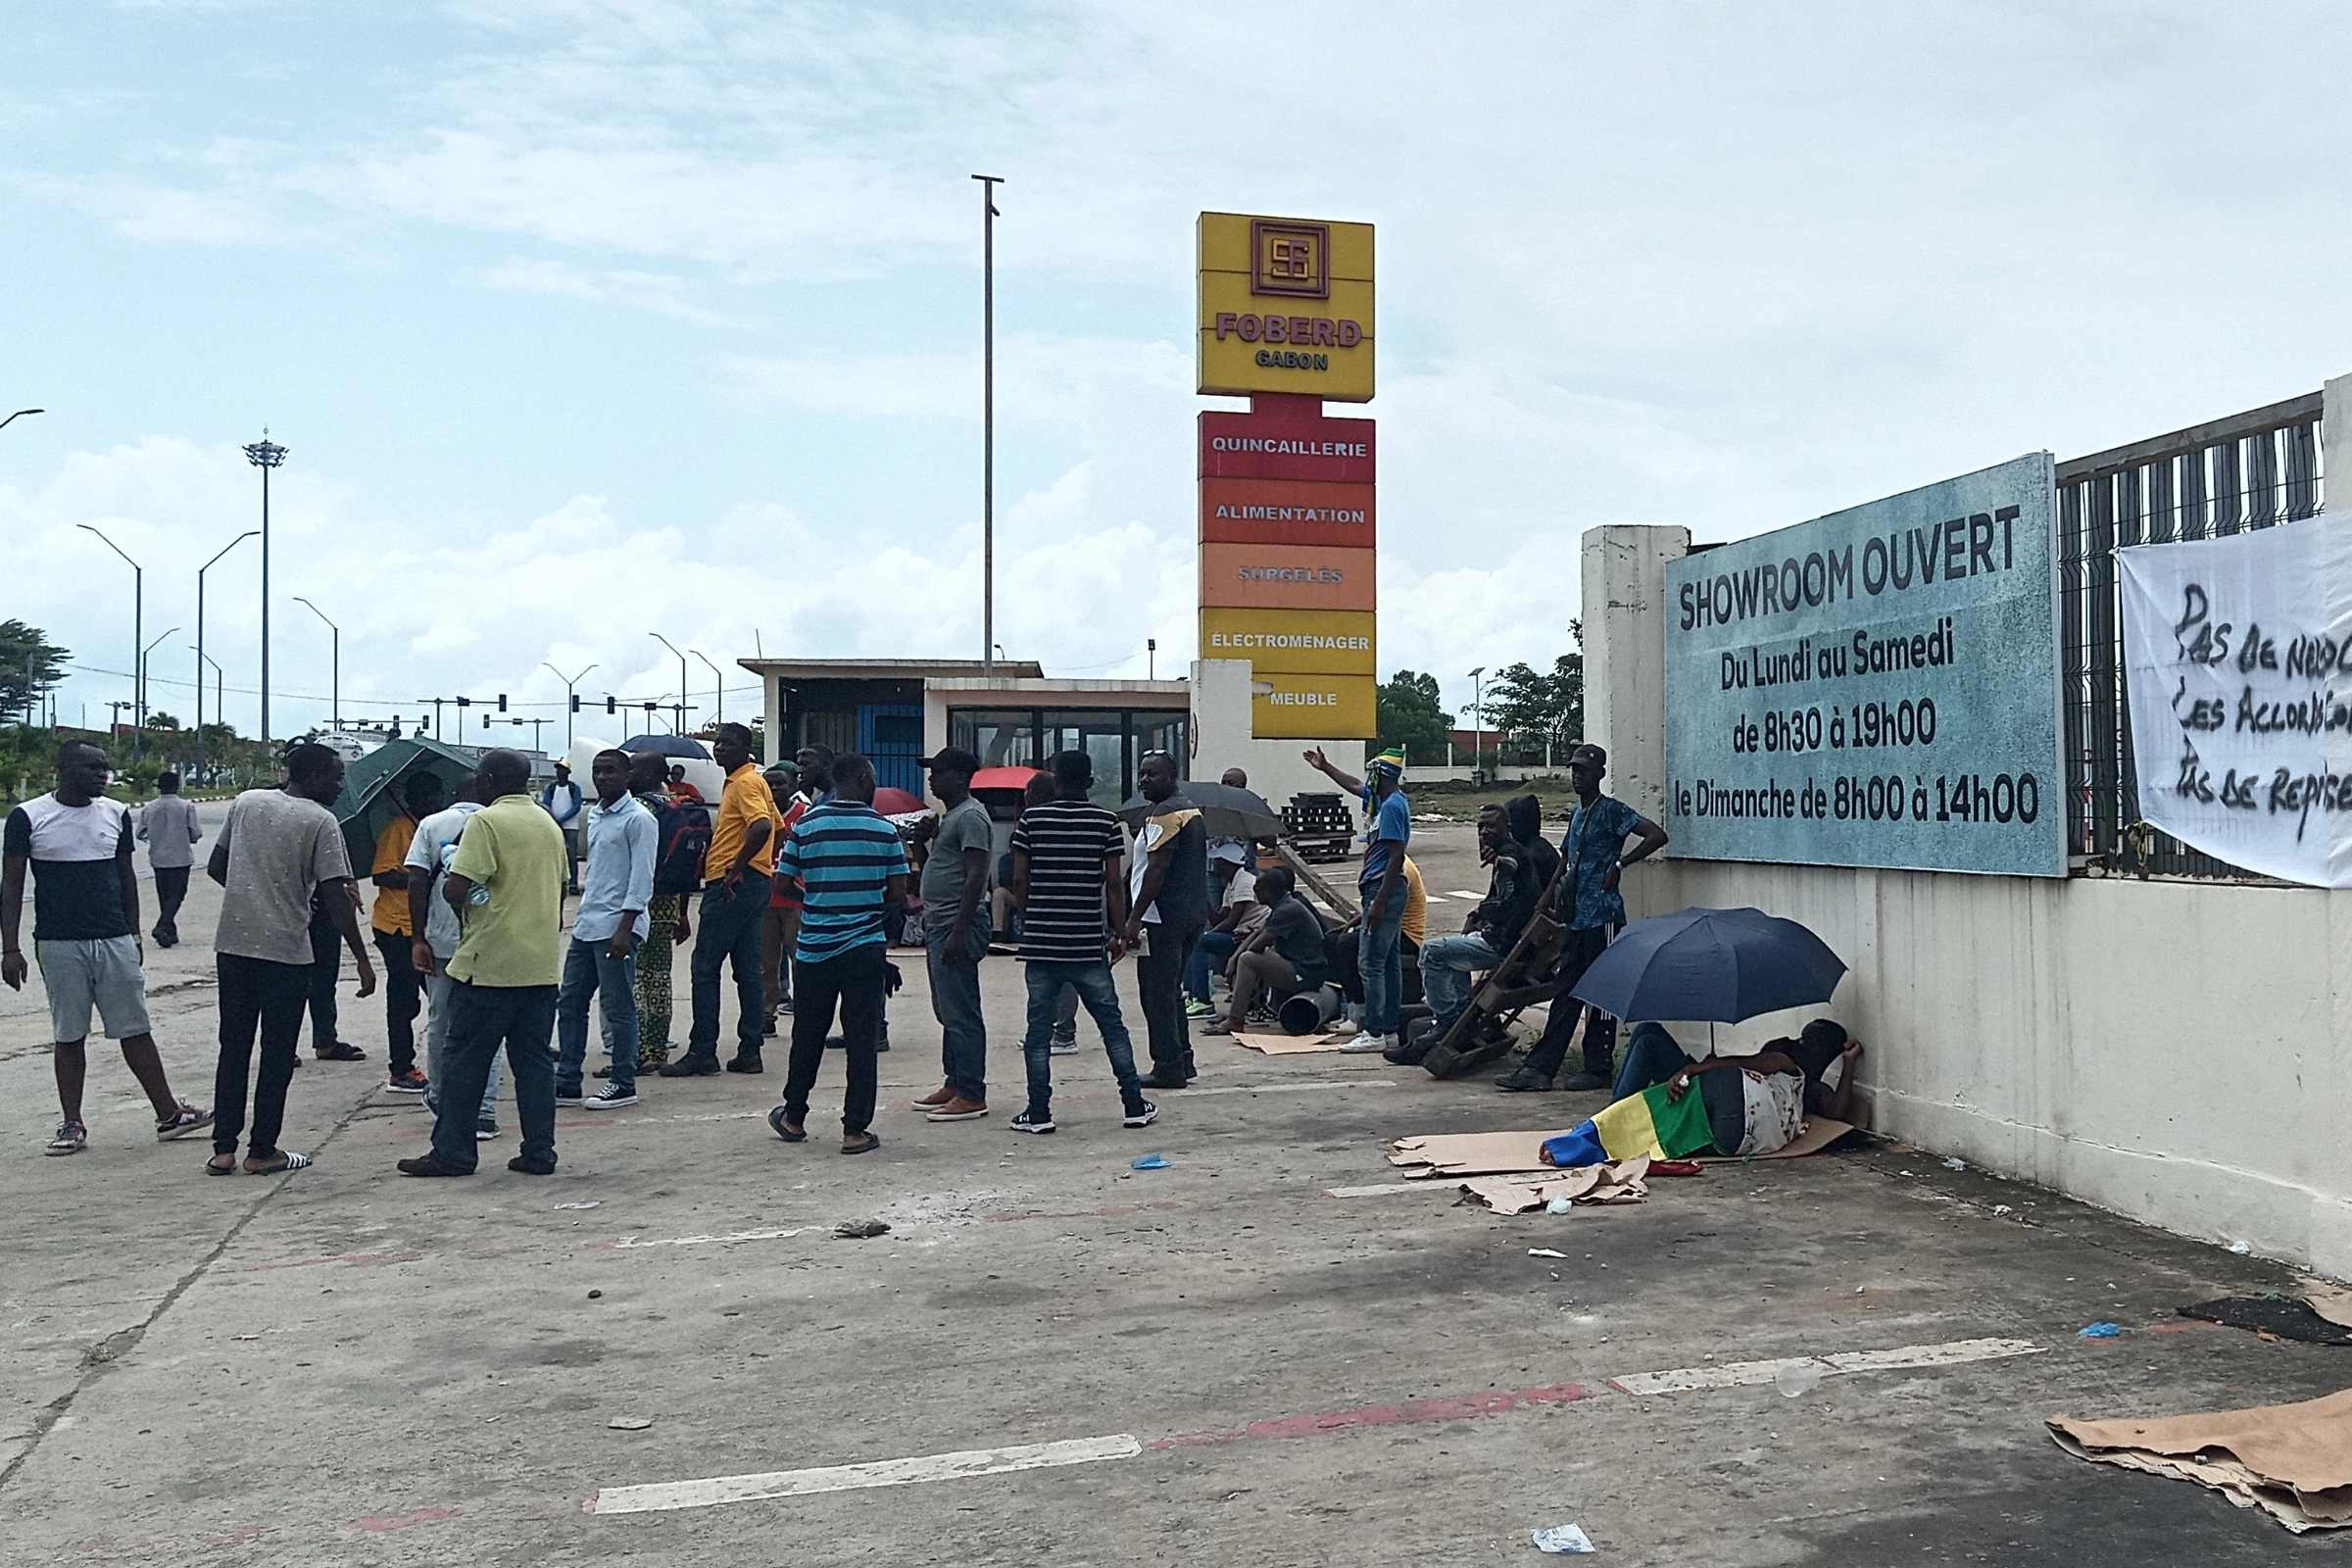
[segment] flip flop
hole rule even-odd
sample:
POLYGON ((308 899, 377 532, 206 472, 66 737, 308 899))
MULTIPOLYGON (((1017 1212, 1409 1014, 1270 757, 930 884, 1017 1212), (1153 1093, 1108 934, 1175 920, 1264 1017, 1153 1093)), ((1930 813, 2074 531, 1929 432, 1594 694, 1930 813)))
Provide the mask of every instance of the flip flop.
POLYGON ((247 1172, 260 1177, 311 1167, 314 1162, 310 1156, 293 1152, 285 1152, 274 1163, 247 1172))
POLYGON ((230 1164, 225 1167, 216 1166, 209 1157, 202 1168, 207 1176, 222 1177, 237 1175, 240 1168, 232 1153, 230 1164))
POLYGON ((870 1152, 880 1147, 881 1141, 877 1134, 869 1130, 859 1136, 858 1141, 845 1144, 840 1151, 844 1155, 857 1154, 870 1152))
POLYGON ((805 1128, 796 1132, 787 1125, 786 1107, 780 1104, 768 1111, 766 1119, 774 1132, 784 1141, 790 1143, 805 1142, 808 1136, 805 1128))

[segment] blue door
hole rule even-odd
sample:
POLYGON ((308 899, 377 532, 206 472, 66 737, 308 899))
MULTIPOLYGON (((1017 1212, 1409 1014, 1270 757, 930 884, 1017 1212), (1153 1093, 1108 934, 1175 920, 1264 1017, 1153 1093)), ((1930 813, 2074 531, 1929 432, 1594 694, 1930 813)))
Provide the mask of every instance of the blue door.
POLYGON ((914 705, 864 704, 858 709, 858 749, 873 762, 878 785, 906 790, 919 798, 924 795, 925 781, 919 762, 923 753, 923 709, 914 705))

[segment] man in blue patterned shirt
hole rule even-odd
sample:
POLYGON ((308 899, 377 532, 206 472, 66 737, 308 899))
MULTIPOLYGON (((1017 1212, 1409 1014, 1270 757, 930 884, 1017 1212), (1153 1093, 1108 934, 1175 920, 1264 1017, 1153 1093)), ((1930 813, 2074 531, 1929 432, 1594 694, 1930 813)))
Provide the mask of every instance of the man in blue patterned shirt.
POLYGON ((1611 1084, 1615 1024, 1595 1007, 1588 1007, 1571 999, 1570 992, 1626 920, 1626 911, 1619 886, 1621 868, 1652 855, 1669 841, 1664 830, 1624 803, 1599 792, 1607 768, 1604 749, 1587 742, 1573 751, 1568 767, 1579 800, 1560 847, 1564 867, 1558 882, 1556 913, 1564 929, 1558 976, 1544 1033, 1521 1067, 1494 1080, 1503 1091, 1547 1091, 1562 1063, 1580 1012, 1586 1014, 1583 1070, 1558 1086, 1571 1091, 1607 1090, 1611 1084), (1629 835, 1640 840, 1629 852, 1624 846, 1629 835))

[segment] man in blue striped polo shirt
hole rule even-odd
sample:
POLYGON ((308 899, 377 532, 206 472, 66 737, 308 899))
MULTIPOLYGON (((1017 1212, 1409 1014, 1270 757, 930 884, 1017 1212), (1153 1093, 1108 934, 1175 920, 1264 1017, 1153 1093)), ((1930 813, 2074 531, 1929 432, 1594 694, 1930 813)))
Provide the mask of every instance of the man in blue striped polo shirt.
POLYGON ((769 1112, 769 1125, 787 1142, 805 1142, 808 1097, 817 1077, 838 1004, 847 1050, 848 1089, 843 1114, 843 1154, 861 1153, 880 1147, 870 1125, 877 1098, 877 1052, 889 972, 883 918, 886 908, 906 904, 906 866, 903 844, 894 826, 871 808, 876 775, 868 759, 845 752, 832 762, 833 798, 807 810, 793 826, 777 863, 776 876, 797 891, 802 907, 794 954, 796 1007, 784 1102, 769 1112))

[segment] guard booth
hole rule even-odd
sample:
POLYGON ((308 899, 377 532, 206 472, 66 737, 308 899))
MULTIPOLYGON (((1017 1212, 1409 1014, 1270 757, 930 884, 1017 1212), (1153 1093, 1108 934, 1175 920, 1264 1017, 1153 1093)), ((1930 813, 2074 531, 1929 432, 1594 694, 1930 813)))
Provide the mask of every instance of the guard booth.
MULTIPOLYGON (((768 726, 766 761, 788 759, 804 746, 821 745, 835 752, 856 751, 874 761, 878 784, 923 796, 926 784, 918 760, 925 755, 924 697, 926 679, 936 676, 979 676, 982 667, 977 661, 934 660, 748 660, 739 663, 761 676, 767 700, 764 711, 778 718, 768 726)), ((1004 675, 1039 675, 1041 667, 1033 662, 1001 662, 996 668, 1004 675)))

